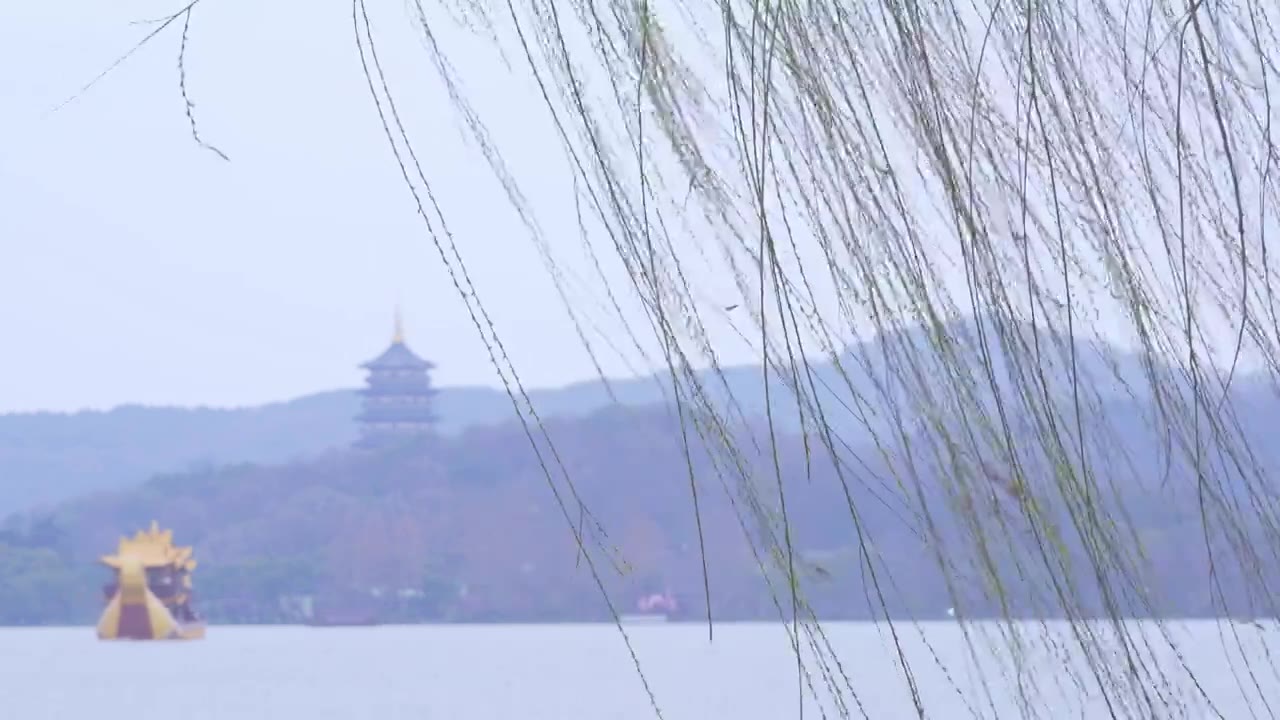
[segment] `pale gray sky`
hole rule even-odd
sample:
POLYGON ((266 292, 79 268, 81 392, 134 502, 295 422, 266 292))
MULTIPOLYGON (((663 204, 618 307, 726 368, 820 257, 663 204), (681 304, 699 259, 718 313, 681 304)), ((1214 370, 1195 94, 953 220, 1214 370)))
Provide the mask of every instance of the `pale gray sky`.
MULTIPOLYGON (((150 28, 129 22, 165 15, 181 5, 170 0, 131 0, 109 3, 75 0, 63 3, 0 3, 0 335, 0 411, 102 407, 125 402, 232 405, 273 400, 360 382, 356 364, 378 353, 390 338, 393 306, 402 302, 411 345, 437 363, 440 384, 497 383, 482 346, 420 223, 377 121, 353 43, 349 5, 294 0, 266 3, 204 2, 194 14, 187 58, 188 83, 203 136, 230 156, 229 164, 192 142, 178 88, 179 28, 172 28, 82 97, 53 114, 47 112, 113 61, 150 28)), ((438 185, 477 284, 526 383, 536 386, 562 384, 594 375, 532 244, 520 238, 524 231, 477 154, 464 148, 452 112, 436 88, 401 93, 430 172, 438 185)), ((567 235, 577 244, 566 167, 534 98, 494 66, 491 83, 472 91, 516 172, 536 173, 530 201, 540 208, 548 236, 567 235)), ((408 42, 388 43, 384 61, 421 85, 426 57, 408 42)), ((375 22, 390 38, 410 38, 411 22, 401 3, 380 3, 375 22)), ((605 372, 626 374, 626 366, 615 361, 605 372)))
MULTIPOLYGON (((172 27, 86 94, 50 113, 153 27, 129 23, 172 14, 182 0, 69 1, 0 5, 0 412, 111 406, 122 403, 244 405, 360 383, 357 364, 379 352, 389 339, 394 306, 402 303, 411 345, 438 364, 437 381, 444 385, 497 383, 487 355, 418 218, 383 134, 359 64, 349 4, 306 0, 204 0, 194 13, 186 60, 187 81, 202 136, 230 156, 228 163, 193 142, 178 85, 179 27, 172 27)), ((481 294, 526 385, 548 387, 595 376, 535 247, 479 153, 465 143, 455 112, 435 80, 408 9, 401 2, 369 2, 398 102, 481 294)), ((466 89, 537 214, 552 250, 583 283, 571 303, 588 312, 604 295, 582 253, 569 169, 541 100, 526 76, 475 50, 484 40, 454 39, 451 56, 470 83, 466 89)), ((704 272, 693 280, 708 308, 740 301, 723 272, 704 272)), ((722 324, 716 344, 722 363, 750 361, 750 352, 722 324)), ((628 375, 639 366, 600 349, 606 374, 628 375)), ((1105 308, 1090 328, 1118 340, 1125 334, 1105 308)), ((601 314, 593 335, 612 335, 625 352, 618 325, 601 314)), ((605 275, 619 298, 628 297, 614 258, 605 275)), ((957 256, 942 222, 935 229, 939 255, 957 256)), ((908 170, 918 162, 909 144, 899 141, 895 152, 908 170)), ((623 312, 642 325, 634 301, 623 312)), ((1222 337, 1234 336, 1229 323, 1219 323, 1222 337)))

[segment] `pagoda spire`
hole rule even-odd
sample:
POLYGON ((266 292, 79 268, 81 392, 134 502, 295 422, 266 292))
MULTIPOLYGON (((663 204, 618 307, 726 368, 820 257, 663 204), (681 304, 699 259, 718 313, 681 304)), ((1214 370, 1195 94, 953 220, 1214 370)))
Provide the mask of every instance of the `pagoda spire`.
POLYGON ((417 356, 406 344, 401 307, 397 302, 394 315, 394 332, 391 345, 379 356, 360 366, 368 372, 363 396, 362 411, 357 419, 361 426, 361 437, 357 445, 368 448, 423 438, 434 434, 435 416, 432 410, 434 391, 429 374, 434 364, 417 356))

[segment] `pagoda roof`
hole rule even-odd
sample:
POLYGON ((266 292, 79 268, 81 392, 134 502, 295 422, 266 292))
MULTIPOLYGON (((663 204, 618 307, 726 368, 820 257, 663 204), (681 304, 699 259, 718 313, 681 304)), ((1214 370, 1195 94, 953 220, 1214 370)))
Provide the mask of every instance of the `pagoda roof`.
POLYGON ((384 408, 362 412, 356 419, 361 423, 381 423, 385 422, 396 423, 413 423, 432 424, 437 420, 434 414, 430 409, 384 408))
POLYGON ((402 369, 425 370, 435 367, 432 363, 418 356, 402 340, 397 339, 379 356, 361 365, 362 368, 371 370, 384 369, 402 369))
POLYGON ((393 397, 434 397, 438 391, 427 383, 420 386, 407 387, 378 383, 361 388, 358 392, 361 396, 382 398, 393 397))

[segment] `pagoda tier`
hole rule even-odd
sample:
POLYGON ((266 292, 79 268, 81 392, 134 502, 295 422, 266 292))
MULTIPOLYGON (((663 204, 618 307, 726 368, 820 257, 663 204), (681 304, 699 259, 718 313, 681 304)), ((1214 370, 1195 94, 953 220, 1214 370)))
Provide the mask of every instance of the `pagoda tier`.
POLYGON ((405 343, 398 313, 395 334, 391 345, 380 356, 360 366, 368 372, 366 387, 362 392, 363 409, 357 420, 361 426, 360 446, 368 448, 400 443, 434 434, 436 418, 433 411, 434 390, 429 374, 434 365, 416 355, 405 343))
POLYGON ((361 391, 364 396, 368 397, 392 395, 430 395, 434 393, 426 373, 419 373, 408 377, 392 374, 376 372, 370 372, 366 388, 361 391))

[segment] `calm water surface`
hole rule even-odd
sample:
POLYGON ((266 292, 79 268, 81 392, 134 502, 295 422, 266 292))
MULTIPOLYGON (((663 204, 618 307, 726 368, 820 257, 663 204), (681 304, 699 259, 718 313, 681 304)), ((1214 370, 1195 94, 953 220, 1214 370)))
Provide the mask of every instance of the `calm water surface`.
MULTIPOLYGON (((638 720, 656 717, 628 651, 615 626, 458 626, 321 629, 299 628, 212 628, 206 641, 187 644, 99 643, 90 629, 0 630, 0 717, 27 720, 279 720, 438 718, 442 720, 638 720)), ((1024 626, 1025 654, 1014 660, 996 625, 968 625, 972 646, 957 624, 896 625, 927 718, 1020 717, 1031 707, 1043 718, 1109 718, 1102 696, 1083 665, 1071 679, 1067 629, 1024 626)), ((800 716, 797 668, 784 625, 718 625, 709 644, 705 625, 628 626, 629 637, 664 717, 670 720, 788 720, 800 716)), ((1280 640, 1280 625, 1175 624, 1165 628, 1215 706, 1200 700, 1185 674, 1174 674, 1159 691, 1181 709, 1162 709, 1157 717, 1270 717, 1257 688, 1280 713, 1280 682, 1262 647, 1280 640), (1253 678, 1241 657, 1252 657, 1253 678)), ((853 717, 897 719, 918 717, 887 626, 831 623, 824 628, 841 666, 828 663, 853 717)), ((1156 628, 1144 626, 1153 651, 1171 672, 1179 661, 1156 628)), ((814 664, 812 683, 831 717, 838 705, 814 664)), ((820 717, 816 701, 808 700, 804 717, 820 717)), ((1114 666, 1123 656, 1117 649, 1107 661, 1114 666)))

